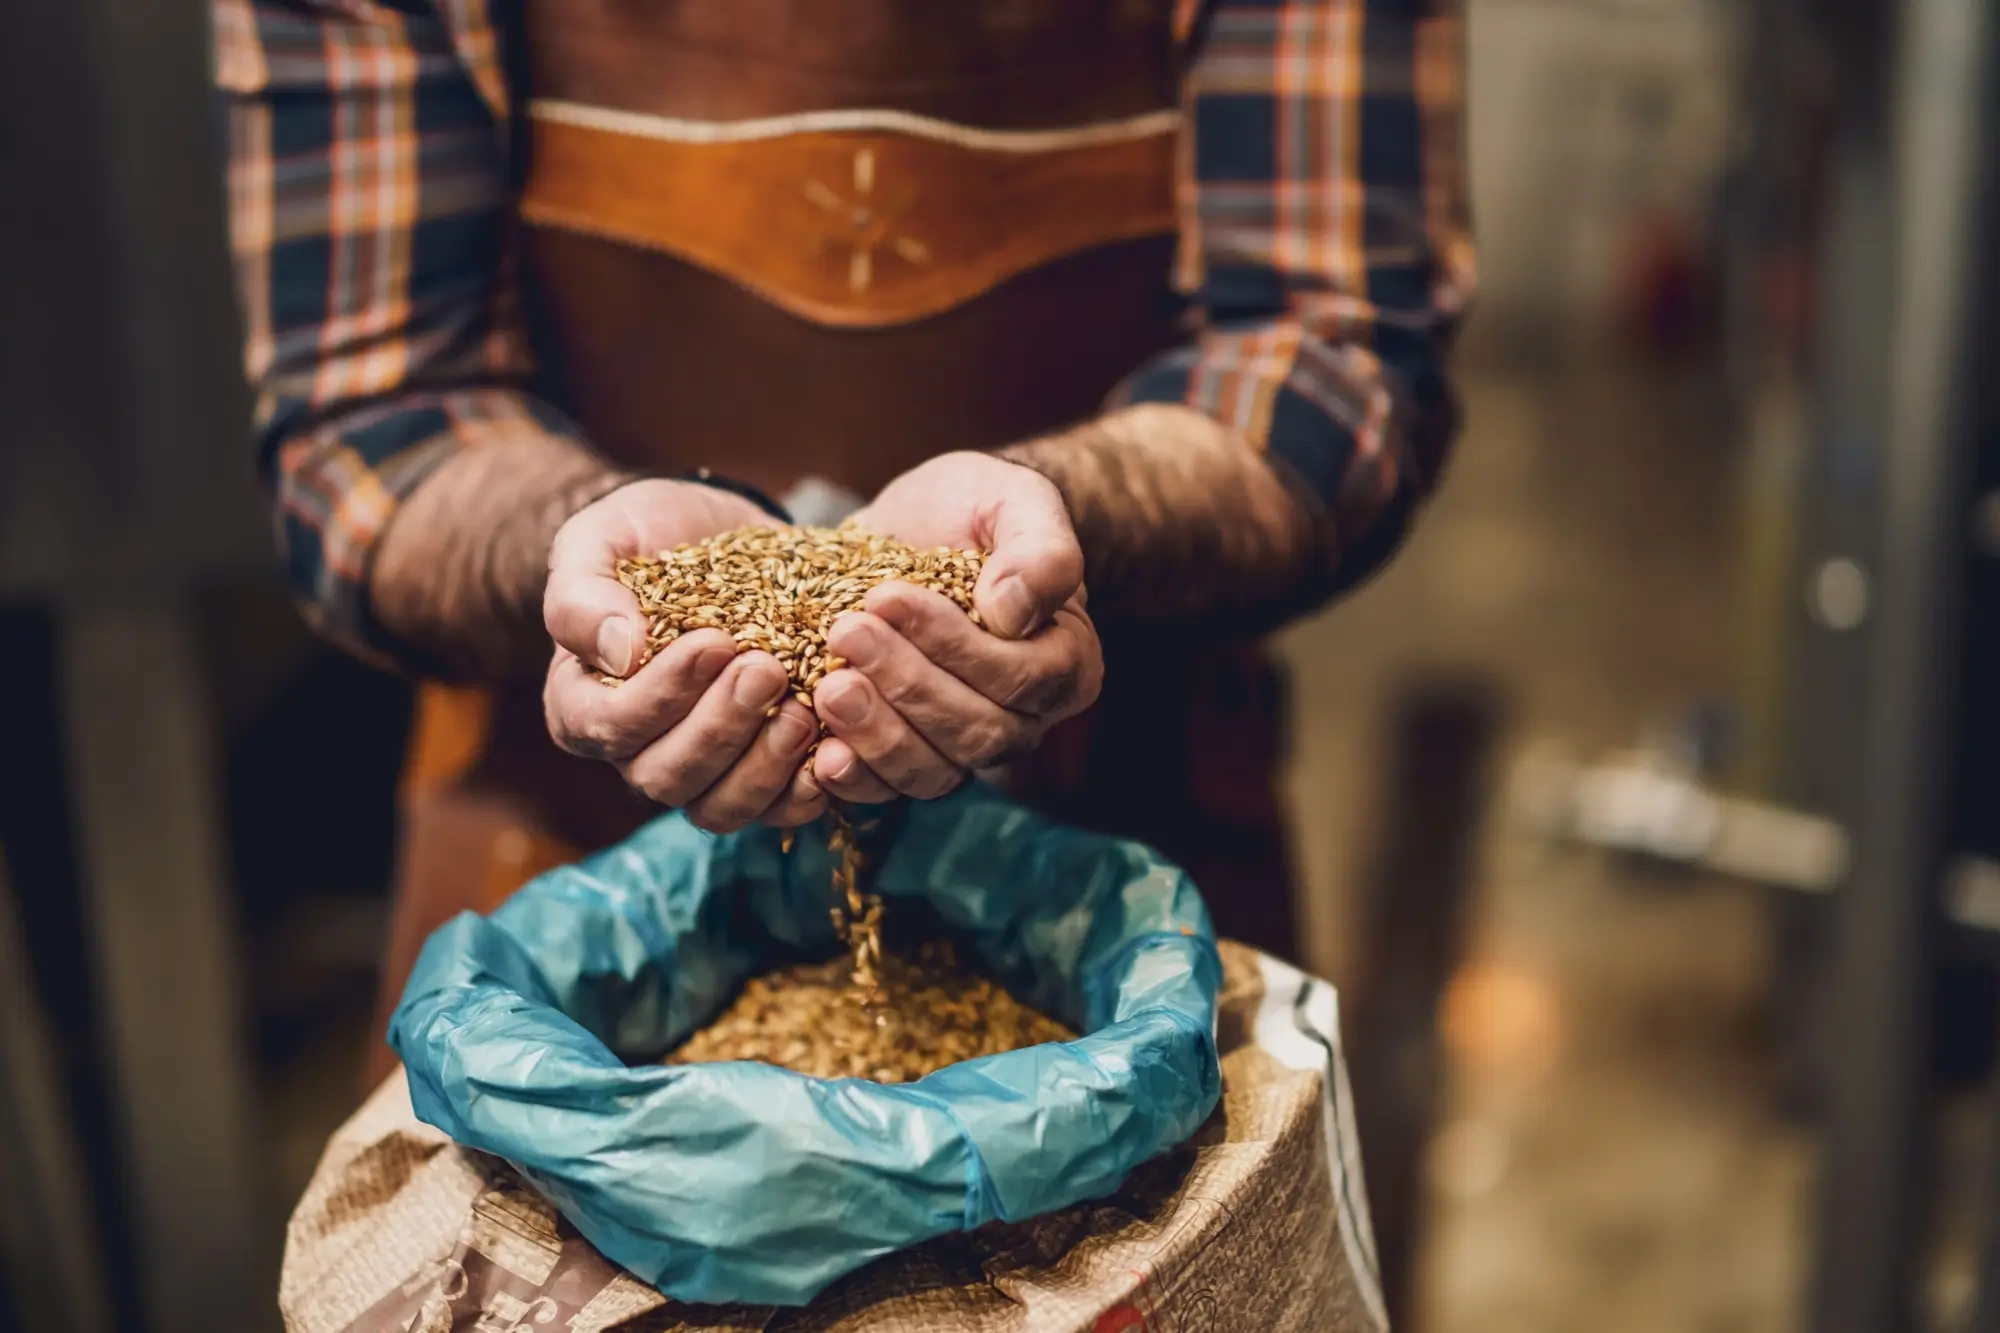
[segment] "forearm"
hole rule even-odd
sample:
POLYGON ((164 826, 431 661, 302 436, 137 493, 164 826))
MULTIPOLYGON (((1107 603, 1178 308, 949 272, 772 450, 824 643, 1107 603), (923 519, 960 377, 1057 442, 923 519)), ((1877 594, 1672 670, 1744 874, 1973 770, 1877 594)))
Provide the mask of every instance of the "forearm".
POLYGON ((1191 407, 1143 403, 1116 411, 1062 434, 1010 447, 1003 454, 1040 472, 1061 490, 1083 549, 1091 612, 1099 618, 1215 620, 1248 630, 1267 628, 1314 601, 1337 561, 1336 533, 1322 506, 1235 433, 1191 407))
POLYGON ((368 579, 371 610, 382 633, 454 676, 479 680, 538 673, 548 666, 549 640, 543 626, 542 603, 550 544, 561 525, 580 510, 631 479, 572 441, 557 436, 531 433, 459 450, 427 477, 401 504, 380 538, 368 579))

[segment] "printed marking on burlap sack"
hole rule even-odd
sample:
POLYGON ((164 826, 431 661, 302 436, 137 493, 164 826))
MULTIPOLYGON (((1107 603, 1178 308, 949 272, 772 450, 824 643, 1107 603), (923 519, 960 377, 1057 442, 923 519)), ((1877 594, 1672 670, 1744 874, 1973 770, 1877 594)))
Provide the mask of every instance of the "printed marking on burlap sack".
POLYGON ((510 1181, 479 1196, 453 1255, 426 1267, 348 1326, 346 1333, 526 1333, 538 1329, 565 1329, 619 1277, 619 1271, 538 1199, 510 1181))
POLYGON ((1144 1252, 1140 1264, 1132 1270, 1138 1284, 1131 1306, 1146 1313, 1145 1333, 1193 1333, 1208 1326, 1189 1320, 1199 1310, 1213 1311, 1217 1305, 1212 1288, 1206 1284, 1183 1291, 1179 1289, 1198 1261, 1235 1222, 1234 1212, 1224 1201, 1203 1196, 1187 1196, 1176 1203, 1168 1225, 1155 1239, 1130 1242, 1144 1252))
POLYGON ((1220 1304, 1212 1288, 1205 1287, 1177 1296, 1174 1310, 1168 1311, 1126 1303, 1116 1306, 1104 1313, 1093 1326, 1092 1333, 1218 1333, 1222 1329, 1220 1304))

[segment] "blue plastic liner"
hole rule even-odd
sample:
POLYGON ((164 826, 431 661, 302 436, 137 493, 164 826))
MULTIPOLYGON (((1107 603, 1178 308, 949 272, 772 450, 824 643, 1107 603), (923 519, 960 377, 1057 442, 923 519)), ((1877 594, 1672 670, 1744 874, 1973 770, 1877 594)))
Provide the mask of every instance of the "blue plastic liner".
POLYGON ((1206 909, 1187 876, 1146 847, 1060 827, 978 786, 940 801, 913 804, 873 886, 886 896, 924 899, 1017 996, 1085 1032, 1080 1039, 969 1061, 904 1086, 812 1078, 749 1062, 669 1067, 651 1063, 714 1015, 749 976, 803 954, 828 955, 836 946, 829 918, 831 864, 823 829, 802 829, 790 856, 771 829, 712 836, 671 814, 610 850, 532 881, 489 917, 463 913, 427 941, 390 1027, 418 1116, 463 1144, 503 1157, 546 1194, 602 1253, 674 1299, 802 1305, 835 1279, 879 1256, 941 1234, 1030 1217, 1113 1191, 1133 1167, 1189 1137, 1215 1108, 1221 1086, 1213 1032, 1221 967, 1206 909))

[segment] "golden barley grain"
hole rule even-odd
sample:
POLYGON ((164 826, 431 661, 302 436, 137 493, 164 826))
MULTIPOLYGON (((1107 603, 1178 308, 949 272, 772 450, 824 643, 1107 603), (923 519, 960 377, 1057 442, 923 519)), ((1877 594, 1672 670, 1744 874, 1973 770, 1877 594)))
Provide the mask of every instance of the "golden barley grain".
POLYGON ((729 1060, 757 1060, 818 1077, 859 1077, 886 1083, 910 1082, 957 1062, 1075 1036, 1067 1027, 1021 1003, 1001 986, 964 968, 948 941, 927 942, 905 956, 890 955, 882 964, 881 1001, 872 1005, 854 1005, 843 961, 794 966, 751 980, 733 1003, 668 1057, 668 1063, 687 1064, 729 1060))

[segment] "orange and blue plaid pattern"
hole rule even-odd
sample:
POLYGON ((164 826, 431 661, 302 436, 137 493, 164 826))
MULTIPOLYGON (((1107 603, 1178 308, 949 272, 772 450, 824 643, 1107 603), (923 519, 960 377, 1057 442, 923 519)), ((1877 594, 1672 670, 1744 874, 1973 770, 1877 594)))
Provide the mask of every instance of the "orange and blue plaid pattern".
MULTIPOLYGON (((291 585, 317 626, 356 651, 379 657, 388 647, 371 622, 366 588, 370 554, 400 500, 453 451, 526 430, 585 445, 572 422, 528 389, 533 363, 510 269, 508 102, 492 0, 213 0, 218 80, 228 109, 232 232, 261 462, 291 585)), ((1246 435, 1324 499, 1343 547, 1336 583, 1347 586, 1383 562, 1438 473, 1457 427, 1443 355, 1474 289, 1462 143, 1462 30, 1456 0, 1179 0, 1175 20, 1190 45, 1179 192, 1182 238, 1175 282, 1195 300, 1200 332, 1129 379, 1122 400, 1187 402, 1246 435)))

